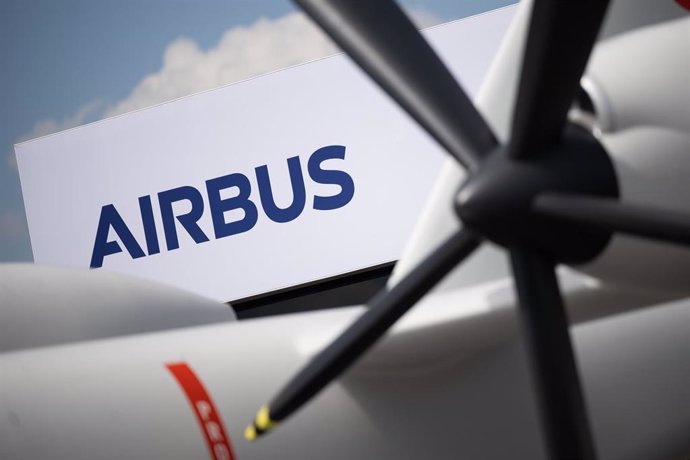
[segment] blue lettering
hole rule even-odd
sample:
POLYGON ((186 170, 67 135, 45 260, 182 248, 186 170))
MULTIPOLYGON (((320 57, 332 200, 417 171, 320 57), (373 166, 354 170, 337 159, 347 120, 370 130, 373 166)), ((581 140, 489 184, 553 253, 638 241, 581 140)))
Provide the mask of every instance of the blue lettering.
POLYGON ((313 153, 308 162, 308 171, 311 179, 320 184, 333 184, 341 186, 341 191, 336 195, 324 197, 316 195, 313 201, 313 208, 319 210, 330 210, 340 208, 348 204, 354 196, 355 187, 352 177, 344 171, 336 170, 327 170, 321 169, 321 163, 329 159, 344 159, 345 155, 345 146, 335 145, 322 147, 313 153))
POLYGON ((206 184, 214 230, 216 239, 248 231, 256 224, 258 217, 258 212, 256 206, 249 198, 251 191, 251 185, 248 178, 244 174, 235 173, 216 178, 206 181, 206 184), (230 222, 225 221, 224 212, 241 208, 244 212, 244 216, 241 220, 230 222), (237 187, 239 191, 238 196, 221 200, 220 191, 231 187, 237 187))
MULTIPOLYGON (((206 190, 215 237, 217 239, 249 231, 258 223, 258 206, 251 200, 252 186, 248 177, 239 173, 233 173, 205 181, 206 190), (242 210, 244 217, 226 222, 226 212, 242 210), (221 198, 221 192, 232 188, 238 189, 236 195, 226 198, 221 198)), ((198 224, 204 212, 204 200, 200 191, 191 186, 183 186, 161 192, 157 194, 167 251, 178 249, 180 245, 178 237, 177 221, 197 244, 210 241, 198 224), (174 202, 189 201, 190 211, 176 215, 173 209, 174 202)), ((339 145, 329 145, 316 150, 309 158, 307 168, 310 179, 319 184, 340 186, 338 194, 327 196, 314 195, 313 200, 313 210, 331 210, 343 207, 351 201, 356 190, 352 177, 343 170, 321 168, 324 161, 336 159, 344 160, 346 147, 339 145)), ((255 168, 260 204, 269 220, 279 223, 289 222, 299 217, 306 207, 306 188, 300 158, 294 156, 287 159, 289 178, 293 197, 290 205, 282 208, 277 205, 267 165, 262 165, 255 168)), ((138 259, 146 255, 112 203, 102 207, 90 264, 91 268, 101 267, 106 256, 123 252, 122 244, 133 259, 138 259), (114 241, 107 241, 111 227, 117 237, 114 241)), ((161 250, 154 215, 151 194, 137 198, 139 206, 148 255, 158 254, 161 250)))
POLYGON ((288 167, 293 196, 292 204, 285 208, 280 208, 275 204, 267 166, 265 165, 255 168, 261 202, 264 211, 269 218, 274 222, 283 223, 291 221, 298 217, 302 212, 304 208, 306 200, 306 194, 304 181, 299 157, 295 156, 288 159, 288 167))
POLYGON ((203 213, 204 206, 202 196, 196 188, 189 186, 184 186, 158 193, 159 202, 164 231, 166 238, 167 250, 173 250, 179 248, 179 242, 175 222, 176 217, 182 226, 197 244, 208 241, 210 241, 197 224, 203 213), (191 208, 188 213, 174 216, 173 211, 172 203, 176 202, 186 200, 191 203, 191 208))
POLYGON ((140 197, 138 199, 145 235, 148 253, 149 256, 160 252, 158 237, 155 224, 150 195, 140 197))
POLYGON ((122 252, 120 245, 115 241, 107 241, 109 231, 111 227, 120 239, 132 258, 139 258, 145 256, 144 252, 113 205, 109 204, 102 207, 90 265, 91 268, 97 268, 101 267, 105 256, 122 252))

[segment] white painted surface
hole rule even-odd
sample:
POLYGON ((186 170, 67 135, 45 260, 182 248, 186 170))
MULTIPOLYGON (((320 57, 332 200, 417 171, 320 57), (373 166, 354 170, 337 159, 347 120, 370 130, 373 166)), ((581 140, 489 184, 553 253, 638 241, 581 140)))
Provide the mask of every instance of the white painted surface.
MULTIPOLYGON (((619 182, 622 201, 685 213, 690 212, 690 202, 686 199, 690 172, 690 87, 689 18, 685 17, 623 33, 600 43, 595 47, 585 80, 596 85, 592 94, 602 129, 600 140, 611 156, 619 182)), ((688 293, 690 270, 690 249, 617 234, 597 259, 576 269, 613 284, 688 293)), ((508 140, 521 57, 531 2, 523 1, 477 97, 477 106, 503 143, 508 140)), ((461 225, 450 205, 466 174, 453 160, 447 160, 418 225, 394 271, 391 282, 397 282, 461 225)), ((507 273, 506 258, 491 245, 484 245, 470 260, 455 269, 435 288, 437 292, 465 285, 468 277, 476 279, 478 270, 483 270, 487 280, 507 273)))
POLYGON ((582 84, 589 93, 596 110, 597 120, 602 131, 606 133, 647 126, 665 127, 690 133, 690 19, 685 13, 685 17, 649 26, 622 34, 605 41, 595 48, 582 84))
MULTIPOLYGON (((4 460, 44 458, 69 459, 210 459, 198 422, 182 390, 164 365, 183 361, 193 369, 214 401, 238 459, 458 459, 540 459, 544 456, 528 369, 517 335, 512 284, 508 279, 429 295, 356 365, 272 433, 250 445, 241 437, 245 426, 295 371, 361 313, 361 308, 349 308, 198 327, 17 352, 0 353, 0 457, 4 460)), ((645 460, 655 458, 685 458, 689 450, 690 411, 686 411, 690 384, 690 363, 687 359, 688 301, 680 301, 616 316, 604 316, 672 299, 667 295, 614 288, 562 272, 562 285, 575 323, 574 338, 599 456, 607 460, 645 460)))
POLYGON ((178 289, 158 283, 106 271, 93 271, 26 264, 0 264, 0 352, 92 340, 206 324, 235 321, 235 314, 230 306, 178 289))
MULTIPOLYGON (((515 19, 510 25, 484 81, 476 99, 477 107, 502 144, 508 142, 514 103, 516 97, 524 44, 528 28, 532 3, 531 0, 523 0, 516 9, 515 19)), ((389 283, 396 283, 414 268, 422 260, 447 238, 460 228, 461 224, 452 205, 456 193, 465 178, 465 172, 453 158, 447 158, 444 164, 421 217, 406 245, 403 255, 397 264, 389 283)), ((495 247, 486 244, 482 246, 467 264, 482 265, 487 278, 497 278, 507 273, 505 259, 495 247)), ((451 287, 464 286, 467 269, 456 266, 435 289, 439 291, 451 287)))
MULTIPOLYGON (((440 148, 341 54, 330 58, 21 144, 16 149, 35 262, 80 267, 89 267, 102 206, 113 204, 145 251, 146 245, 137 198, 151 194, 161 253, 133 260, 126 251, 106 256, 102 267, 160 281, 223 301, 234 300, 398 259, 444 158, 440 148), (259 207, 258 223, 247 232, 215 240, 204 181, 237 172, 247 175, 252 184, 251 200, 259 207), (203 194, 205 211, 198 224, 211 241, 197 244, 177 225, 181 248, 167 252, 156 193, 182 186, 193 186, 203 194), (328 145, 345 145, 345 159, 327 161, 323 167, 344 170, 354 179, 355 197, 343 208, 325 211, 311 209, 313 194, 329 196, 338 193, 339 188, 311 182, 305 166, 313 151, 328 145), (301 215, 289 223, 275 223, 260 208, 254 167, 267 164, 279 206, 289 205, 291 198, 286 159, 299 155, 305 180, 306 206, 301 215)), ((515 9, 508 7, 431 29, 425 33, 470 94, 475 93, 515 9)), ((240 210, 226 213, 226 221, 243 218, 240 210)), ((185 201, 175 212, 184 213, 190 209, 185 201)))

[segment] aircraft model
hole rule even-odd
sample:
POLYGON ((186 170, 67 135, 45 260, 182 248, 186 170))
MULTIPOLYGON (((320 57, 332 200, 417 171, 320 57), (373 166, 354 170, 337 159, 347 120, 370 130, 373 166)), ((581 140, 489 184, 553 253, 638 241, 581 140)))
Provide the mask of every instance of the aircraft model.
POLYGON ((690 272, 690 207, 684 197, 690 163, 690 23, 685 2, 567 1, 523 1, 474 105, 394 2, 372 2, 297 0, 308 13, 395 100, 451 154, 412 239, 385 290, 365 306, 238 321, 227 306, 162 286, 105 273, 9 264, 1 267, 0 374, 0 458, 344 458, 589 458, 616 459, 690 458, 690 312, 688 276, 690 272), (476 283, 466 283, 490 243, 506 249, 513 276, 476 283))

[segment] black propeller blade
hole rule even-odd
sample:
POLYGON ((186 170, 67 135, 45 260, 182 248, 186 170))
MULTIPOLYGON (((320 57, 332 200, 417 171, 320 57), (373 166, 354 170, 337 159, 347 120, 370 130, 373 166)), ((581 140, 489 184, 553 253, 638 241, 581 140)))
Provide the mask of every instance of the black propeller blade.
POLYGON ((588 196, 566 195, 552 193, 538 196, 532 206, 533 211, 542 215, 552 217, 595 228, 611 231, 616 231, 647 238, 690 246, 690 216, 676 212, 623 203, 617 200, 588 196))
POLYGON ((526 158, 537 155, 559 140, 562 134, 567 115, 579 87, 579 82, 585 68, 607 8, 608 0, 535 0, 532 6, 532 13, 522 66, 518 95, 514 112, 509 152, 515 158, 526 158))
POLYGON ((299 5, 326 31, 336 43, 451 154, 468 169, 474 169, 482 158, 497 146, 496 138, 487 124, 468 97, 441 61, 404 13, 393 0, 295 0, 299 5))
MULTIPOLYGON (((508 151, 513 158, 535 158, 559 142, 563 135, 567 114, 578 90, 579 82, 594 44, 608 5, 608 0, 534 0, 525 50, 508 151)), ((527 343, 542 416, 541 420, 550 459, 595 459, 595 452, 569 334, 568 323, 555 272, 555 265, 544 256, 523 248, 511 248, 510 253, 518 297, 519 310, 527 343)))
POLYGON ((520 316, 529 356, 541 414, 542 428, 546 434, 548 459, 595 459, 587 415, 568 329, 568 321, 561 296, 555 271, 555 265, 546 257, 521 248, 512 248, 509 253, 519 302, 520 316))
POLYGON ((480 240, 471 230, 463 229, 456 233, 432 253, 417 267, 389 291, 383 291, 373 298, 367 311, 361 316, 341 335, 318 355, 290 381, 269 405, 261 408, 252 424, 248 426, 244 436, 251 441, 269 430, 294 412, 346 369, 376 341, 406 312, 453 268, 473 252, 479 246, 480 240))
MULTIPOLYGON (((474 174, 488 174, 484 169, 476 171, 484 156, 498 148, 493 133, 462 90, 401 10, 392 1, 334 0, 296 0, 331 36, 339 45, 440 143, 474 174)), ((608 5, 608 0, 535 0, 508 152, 513 158, 534 160, 562 139, 567 114, 608 5)), ((519 240, 510 250, 522 318, 533 364, 534 376, 539 392, 544 429, 551 458, 594 458, 595 454, 569 335, 568 324, 551 256, 521 247, 519 240)), ((449 240, 389 292, 382 293, 372 301, 372 308, 303 369, 268 406, 263 407, 245 433, 250 440, 267 431, 296 410, 342 372, 379 338, 403 314, 447 273, 469 255, 479 244, 479 236, 465 228, 449 240)), ((513 186, 517 196, 488 194, 478 200, 494 211, 520 212, 523 188, 513 186)), ((544 186, 571 186, 579 177, 568 177, 569 169, 536 164, 542 172, 544 186)), ((569 149, 561 147, 561 155, 569 149)), ((503 161, 507 168, 515 167, 503 161)))

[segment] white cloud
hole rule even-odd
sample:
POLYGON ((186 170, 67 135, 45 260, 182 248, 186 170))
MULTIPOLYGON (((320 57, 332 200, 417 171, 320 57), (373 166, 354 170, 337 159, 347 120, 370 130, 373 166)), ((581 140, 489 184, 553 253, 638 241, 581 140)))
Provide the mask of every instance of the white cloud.
MULTIPOLYGON (((136 86, 128 97, 107 111, 106 116, 116 115, 176 98, 239 81, 276 70, 321 58, 335 53, 339 50, 320 29, 302 13, 293 13, 275 20, 262 19, 247 27, 238 27, 228 30, 215 47, 207 51, 201 50, 195 41, 187 38, 178 38, 165 49, 162 69, 156 73, 148 75, 136 86)), ((422 9, 410 9, 408 13, 419 28, 437 24, 441 21, 432 14, 422 9)))
MULTIPOLYGON (((321 58, 338 52, 337 47, 301 11, 273 20, 261 19, 251 25, 232 28, 226 31, 218 43, 210 49, 202 50, 194 40, 182 37, 169 44, 164 51, 162 68, 158 72, 147 75, 137 84, 126 98, 105 109, 97 100, 82 106, 76 114, 60 121, 47 120, 37 123, 31 132, 21 137, 19 142, 73 127, 95 119, 117 115, 209 89, 239 81, 276 70, 321 58)), ((425 27, 441 22, 436 16, 422 9, 409 9, 408 13, 418 27, 425 27)), ((10 160, 15 161, 13 153, 10 160)))
MULTIPOLYGON (((76 113, 61 120, 42 120, 35 124, 32 130, 16 139, 14 143, 18 143, 68 129, 81 125, 87 122, 101 118, 102 114, 103 104, 100 100, 93 100, 81 106, 76 113)), ((6 154, 6 160, 11 169, 17 170, 17 166, 16 157, 14 151, 11 151, 6 154)))
POLYGON ((85 123, 91 120, 98 115, 98 111, 103 108, 102 102, 98 100, 93 100, 80 107, 76 113, 61 120, 42 120, 35 125, 32 131, 20 137, 16 142, 21 142, 75 127, 85 123))
POLYGON ((301 13, 294 13, 275 20, 261 19, 250 26, 230 29, 224 34, 216 46, 206 51, 201 50, 193 39, 179 38, 169 45, 164 52, 163 65, 159 71, 143 78, 126 99, 119 102, 107 112, 108 117, 201 91, 242 80, 276 70, 320 58, 335 53, 337 49, 328 38, 301 13))

